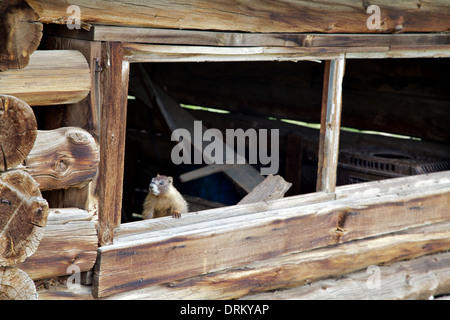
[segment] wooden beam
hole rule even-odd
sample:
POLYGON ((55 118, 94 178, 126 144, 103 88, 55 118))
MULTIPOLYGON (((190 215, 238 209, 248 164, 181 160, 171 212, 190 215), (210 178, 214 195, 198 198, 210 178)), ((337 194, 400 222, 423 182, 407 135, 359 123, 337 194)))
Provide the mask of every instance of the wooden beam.
MULTIPOLYGON (((249 32, 293 32, 302 33, 306 32, 329 33, 373 33, 402 31, 406 33, 413 32, 442 32, 450 30, 449 5, 445 0, 419 4, 414 0, 406 0, 399 2, 384 0, 377 1, 380 11, 380 25, 378 29, 368 29, 367 21, 371 16, 367 13, 368 3, 355 2, 351 0, 317 1, 296 1, 280 0, 275 3, 261 0, 244 1, 237 0, 232 7, 226 2, 214 0, 207 3, 201 2, 180 3, 173 0, 162 2, 153 0, 144 2, 136 0, 125 1, 121 0, 108 1, 104 0, 97 1, 94 6, 86 0, 76 0, 69 3, 80 8, 82 23, 92 24, 151 27, 156 28, 218 30, 226 31, 235 30, 249 32)), ((69 4, 67 0, 26 0, 37 13, 41 22, 63 24, 68 22, 67 8, 69 4)))
POLYGON ((416 183, 407 186, 400 184, 395 188, 368 195, 363 193, 343 199, 321 203, 227 218, 151 232, 128 235, 112 245, 100 248, 94 278, 94 295, 99 297, 134 289, 216 271, 278 256, 293 251, 299 252, 390 233, 430 224, 448 221, 450 217, 447 207, 447 200, 450 193, 449 177, 444 177, 435 184, 425 186, 420 183, 421 176, 416 176, 416 183))
POLYGON ((102 47, 102 60, 105 66, 101 74, 101 83, 102 101, 101 112, 100 153, 99 174, 96 188, 99 201, 98 224, 99 222, 99 244, 104 245, 111 244, 113 240, 113 230, 120 225, 122 201, 126 126, 128 85, 129 73, 129 63, 122 60, 123 54, 123 48, 121 43, 112 42, 110 43, 104 43, 102 47))
POLYGON ((336 187, 337 167, 339 148, 340 124, 341 120, 342 100, 342 83, 344 75, 345 65, 345 58, 340 58, 335 60, 327 61, 325 66, 321 118, 321 124, 319 145, 318 160, 317 191, 323 191, 333 193, 336 187))
POLYGON ((98 240, 95 221, 92 216, 87 211, 76 208, 49 209, 49 214, 44 235, 35 253, 19 265, 18 267, 28 273, 33 280, 42 279, 70 274, 72 274, 73 267, 77 267, 80 272, 87 271, 93 268, 97 254, 97 244, 98 240))
POLYGON ((2 93, 16 96, 32 106, 76 103, 86 97, 90 91, 91 86, 90 79, 90 71, 86 60, 80 52, 73 50, 38 50, 31 55, 29 64, 24 69, 10 70, 0 73, 0 85, 2 93))
MULTIPOLYGON (((344 275, 352 276, 352 272, 365 269, 372 265, 389 264, 397 261, 415 258, 429 254, 447 250, 450 246, 450 222, 438 223, 372 238, 358 240, 305 252, 293 253, 265 260, 253 262, 247 265, 180 280, 114 295, 106 299, 204 299, 209 300, 222 299, 253 298, 250 295, 300 286, 310 282, 314 287, 316 281, 330 277, 335 278, 340 278, 344 275)), ((366 273, 366 280, 370 275, 366 273)))
POLYGON ((65 26, 49 25, 49 34, 95 41, 114 41, 153 44, 225 47, 358 47, 391 46, 425 46, 450 45, 450 35, 438 33, 422 34, 332 34, 308 33, 263 33, 231 32, 204 30, 189 30, 115 26, 99 25, 93 25, 89 31, 82 29, 69 29, 65 26))

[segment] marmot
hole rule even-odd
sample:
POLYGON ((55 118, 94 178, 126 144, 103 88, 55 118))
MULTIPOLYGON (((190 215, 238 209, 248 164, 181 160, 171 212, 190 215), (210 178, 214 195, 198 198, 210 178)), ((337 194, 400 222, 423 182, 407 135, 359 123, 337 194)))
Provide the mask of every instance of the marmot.
POLYGON ((154 177, 149 185, 149 192, 144 202, 142 215, 144 219, 149 219, 172 215, 175 218, 180 218, 182 213, 188 212, 188 204, 182 196, 173 185, 173 178, 159 174, 155 177, 154 177))

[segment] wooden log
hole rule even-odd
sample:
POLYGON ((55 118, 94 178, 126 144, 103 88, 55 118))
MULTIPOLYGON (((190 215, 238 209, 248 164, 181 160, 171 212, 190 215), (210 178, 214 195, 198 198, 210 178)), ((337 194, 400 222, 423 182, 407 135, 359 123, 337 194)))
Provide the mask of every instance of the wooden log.
MULTIPOLYGON (((232 30, 237 30, 249 32, 306 32, 329 33, 372 33, 401 31, 406 32, 440 32, 449 30, 449 5, 445 0, 441 0, 431 3, 422 3, 418 6, 415 0, 406 0, 399 2, 384 0, 376 1, 381 11, 379 30, 367 28, 367 21, 370 16, 367 12, 368 2, 356 3, 350 0, 338 1, 293 1, 283 0, 275 2, 268 2, 260 0, 245 1, 239 0, 232 6, 222 1, 209 1, 207 5, 203 2, 181 3, 172 0, 162 3, 158 1, 147 1, 144 6, 139 0, 125 1, 121 0, 109 1, 104 0, 96 2, 96 6, 91 5, 83 0, 69 2, 80 7, 82 22, 107 25, 138 26, 175 29, 232 30)), ((29 5, 34 8, 39 15, 39 20, 46 23, 66 23, 68 18, 67 9, 69 3, 65 0, 28 0, 29 5)))
POLYGON ((280 199, 284 197, 284 195, 289 189, 293 184, 285 181, 284 178, 278 175, 268 175, 265 179, 248 194, 241 200, 240 200, 238 204, 244 204, 260 202, 264 202, 269 200, 280 199))
POLYGON ((24 168, 39 184, 40 190, 65 189, 71 187, 76 187, 80 188, 84 186, 96 176, 98 167, 99 157, 99 151, 96 143, 93 137, 86 131, 82 129, 74 127, 64 127, 59 129, 44 131, 38 130, 37 138, 33 148, 26 159, 26 164, 24 168))
POLYGON ((10 70, 0 73, 0 88, 1 93, 15 96, 23 100, 32 106, 41 105, 50 105, 75 103, 85 98, 88 94, 91 88, 90 77, 90 70, 86 60, 80 52, 73 50, 38 50, 31 55, 29 65, 22 69, 14 70, 10 70))
POLYGON ((48 215, 48 205, 46 200, 42 198, 38 185, 28 173, 18 170, 4 172, 0 174, 0 204, 1 208, 0 223, 0 266, 9 266, 17 264, 23 261, 35 252, 43 235, 48 215))
POLYGON ((0 267, 0 300, 37 300, 38 296, 35 285, 32 279, 23 271, 15 267, 0 267))
POLYGON ((323 280, 295 288, 269 293, 263 293, 246 297, 250 300, 280 299, 335 300, 397 300, 401 299, 416 300, 425 300, 440 295, 450 293, 450 270, 448 266, 450 262, 450 252, 424 256, 413 260, 398 262, 391 265, 377 267, 349 274, 338 279, 331 279, 323 280), (369 277, 379 276, 379 285, 373 282, 369 277), (375 276, 374 271, 379 273, 375 276))
POLYGON ((4 71, 10 69, 20 69, 25 67, 29 64, 30 55, 36 50, 40 43, 42 36, 43 27, 42 23, 35 21, 39 18, 34 10, 23 0, 10 0, 0 2, 0 16, 2 17, 0 23, 0 71, 4 71))
POLYGON ((447 200, 450 193, 449 174, 441 173, 437 182, 430 185, 424 185, 420 183, 421 176, 416 176, 416 182, 407 186, 402 184, 374 195, 360 194, 343 199, 328 202, 240 216, 167 229, 127 237, 113 245, 99 248, 98 262, 94 277, 94 295, 99 297, 146 286, 175 280, 246 264, 253 261, 266 259, 294 251, 298 252, 394 232, 433 223, 448 221, 450 217, 447 208, 447 200))
POLYGON ((324 77, 321 118, 321 122, 318 159, 317 191, 334 192, 336 186, 338 157, 339 153, 339 146, 340 128, 342 108, 342 85, 345 68, 345 58, 340 58, 335 60, 326 61, 324 77))
POLYGON ((0 95, 0 119, 1 123, 0 132, 0 171, 3 171, 14 168, 18 165, 23 162, 34 145, 36 137, 37 123, 33 110, 23 101, 15 97, 6 95, 0 95))
POLYGON ((33 280, 42 279, 69 274, 76 268, 80 272, 88 271, 93 268, 96 259, 98 243, 96 225, 93 216, 84 210, 73 208, 60 208, 58 209, 50 209, 47 224, 44 235, 37 250, 33 255, 17 266, 28 273, 33 280))

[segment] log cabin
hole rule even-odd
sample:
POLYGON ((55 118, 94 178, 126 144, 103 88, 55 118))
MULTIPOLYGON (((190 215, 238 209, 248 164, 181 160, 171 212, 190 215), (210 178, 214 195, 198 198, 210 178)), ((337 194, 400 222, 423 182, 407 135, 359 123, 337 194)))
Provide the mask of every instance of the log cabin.
MULTIPOLYGON (((450 130, 450 81, 445 71, 450 69, 450 6, 447 1, 340 1, 238 1, 231 7, 225 1, 164 1, 108 1, 17 0, 0 3, 1 24, 0 73, 1 116, 0 139, 1 240, 0 298, 23 299, 425 299, 450 295, 450 250, 450 130), (194 135, 196 121, 201 121, 200 138, 213 131, 214 142, 221 142, 231 128, 248 133, 264 130, 278 133, 257 146, 272 146, 265 156, 277 154, 279 167, 273 175, 261 176, 260 169, 268 163, 250 161, 251 138, 244 139, 244 164, 226 160, 174 163, 171 155, 176 142, 171 133, 181 128, 194 135), (151 177, 159 173, 174 176, 174 183, 190 203, 190 212, 177 219, 167 217, 142 221, 140 215, 151 177), (10 230, 31 224, 23 236, 10 230), (32 242, 33 250, 16 250, 32 242), (17 219, 13 212, 23 212, 24 219, 17 219)), ((205 151, 206 143, 193 144, 193 158, 205 151)))

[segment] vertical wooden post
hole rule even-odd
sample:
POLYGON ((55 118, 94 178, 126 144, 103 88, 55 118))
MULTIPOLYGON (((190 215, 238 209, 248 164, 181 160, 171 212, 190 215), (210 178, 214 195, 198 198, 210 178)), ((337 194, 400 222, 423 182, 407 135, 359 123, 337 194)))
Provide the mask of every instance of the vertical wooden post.
POLYGON ((107 43, 102 43, 102 65, 103 69, 101 73, 101 91, 102 97, 100 131, 100 153, 99 174, 97 184, 97 191, 99 198, 98 225, 99 235, 99 244, 104 245, 111 244, 113 240, 113 230, 120 225, 122 201, 126 126, 128 83, 129 77, 129 63, 123 60, 123 48, 122 43, 114 42, 107 43))
POLYGON ((331 193, 335 192, 336 183, 339 146, 339 140, 342 104, 342 84, 345 67, 345 57, 325 62, 324 84, 323 89, 321 117, 320 142, 319 142, 317 187, 317 191, 323 191, 331 193))

